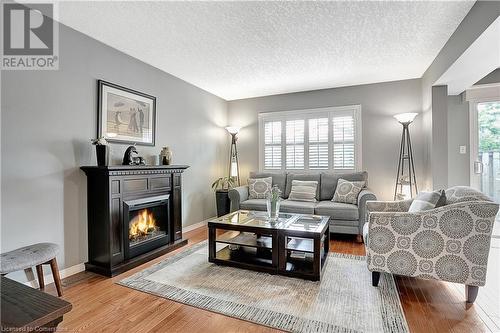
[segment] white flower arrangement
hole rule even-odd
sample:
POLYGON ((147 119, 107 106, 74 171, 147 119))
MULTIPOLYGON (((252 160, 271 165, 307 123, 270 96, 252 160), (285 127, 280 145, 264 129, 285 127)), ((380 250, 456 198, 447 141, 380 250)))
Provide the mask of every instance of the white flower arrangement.
POLYGON ((93 145, 107 145, 107 141, 105 137, 101 137, 96 139, 91 139, 92 146, 93 145))

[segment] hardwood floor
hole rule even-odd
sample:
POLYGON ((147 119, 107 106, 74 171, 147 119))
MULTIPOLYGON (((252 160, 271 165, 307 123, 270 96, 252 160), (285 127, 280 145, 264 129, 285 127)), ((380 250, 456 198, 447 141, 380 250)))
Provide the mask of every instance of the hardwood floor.
MULTIPOLYGON (((64 317, 64 321, 59 326, 59 331, 78 332, 218 332, 279 332, 276 330, 178 303, 120 286, 116 282, 183 249, 180 249, 111 279, 85 272, 80 273, 63 280, 64 298, 73 304, 73 310, 64 317)), ((496 239, 492 243, 488 276, 488 285, 480 289, 478 298, 474 306, 466 306, 463 286, 448 283, 401 277, 396 278, 401 301, 411 332, 500 332, 500 270, 497 263, 500 258, 500 240, 496 239)), ((332 235, 330 251, 359 255, 364 255, 364 245, 355 241, 355 237, 340 235, 332 235)), ((184 234, 189 240, 188 246, 207 239, 207 228, 203 227, 184 234)), ((56 294, 54 286, 48 285, 46 291, 56 294)))

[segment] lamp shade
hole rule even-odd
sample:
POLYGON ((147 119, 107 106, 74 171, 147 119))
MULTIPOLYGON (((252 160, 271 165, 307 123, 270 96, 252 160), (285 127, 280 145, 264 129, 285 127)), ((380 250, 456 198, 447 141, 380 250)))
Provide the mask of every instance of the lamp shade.
POLYGON ((399 114, 393 116, 396 120, 402 124, 408 124, 412 123, 415 118, 418 114, 419 113, 403 113, 399 114))
POLYGON ((228 126, 224 128, 229 132, 229 133, 233 135, 238 133, 240 129, 240 127, 230 126, 228 126))

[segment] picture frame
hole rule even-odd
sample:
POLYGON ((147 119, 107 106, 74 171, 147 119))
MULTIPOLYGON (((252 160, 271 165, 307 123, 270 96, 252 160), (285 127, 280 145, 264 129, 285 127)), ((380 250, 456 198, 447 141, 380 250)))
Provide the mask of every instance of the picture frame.
POLYGON ((150 146, 155 146, 156 124, 156 97, 103 80, 97 80, 98 94, 98 111, 97 138, 103 137, 109 142, 150 146))

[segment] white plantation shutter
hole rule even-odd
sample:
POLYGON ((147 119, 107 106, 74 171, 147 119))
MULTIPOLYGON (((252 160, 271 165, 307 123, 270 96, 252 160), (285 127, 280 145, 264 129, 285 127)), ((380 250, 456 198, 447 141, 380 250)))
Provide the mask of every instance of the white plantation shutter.
POLYGON ((333 134, 333 168, 337 170, 355 170, 355 145, 354 141, 355 137, 355 132, 354 115, 345 115, 341 116, 332 116, 333 134))
POLYGON ((264 169, 282 169, 281 139, 282 135, 281 126, 281 121, 274 121, 270 122, 265 122, 264 127, 264 169))
POLYGON ((361 166, 361 109, 359 105, 354 106, 332 107, 307 110, 299 110, 259 114, 259 123, 260 141, 259 154, 261 169, 266 170, 330 170, 349 171, 360 170, 361 166))
POLYGON ((285 150, 286 158, 286 169, 304 169, 304 144, 305 128, 304 130, 305 123, 303 119, 293 120, 286 121, 286 152, 285 150))
POLYGON ((309 126, 309 150, 308 155, 309 165, 309 169, 328 169, 329 165, 329 159, 328 126, 329 128, 328 118, 317 118, 313 119, 309 119, 308 128, 309 126))

